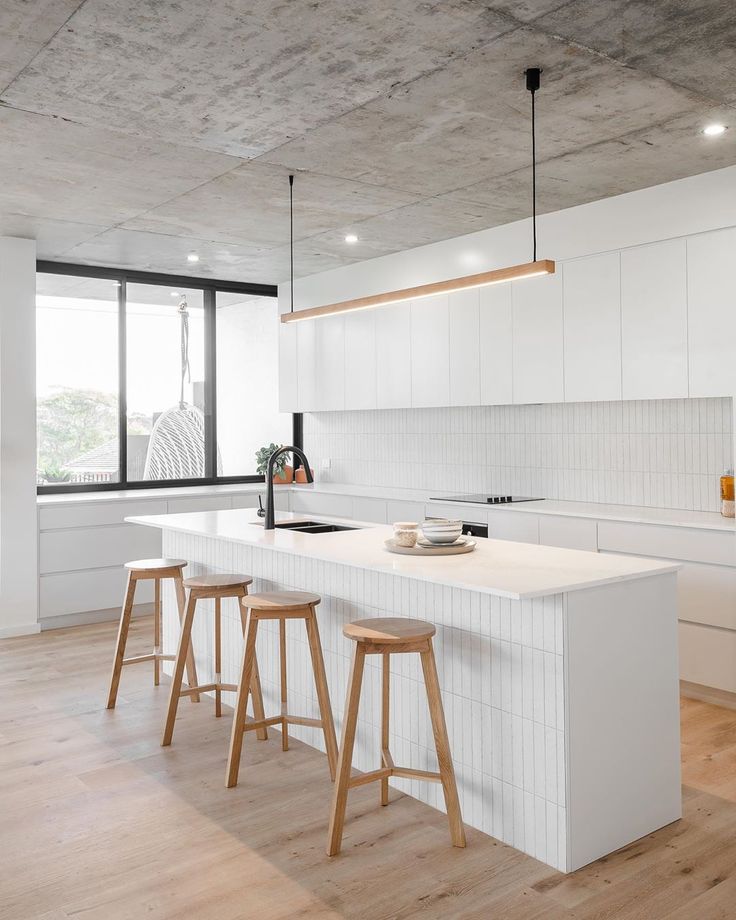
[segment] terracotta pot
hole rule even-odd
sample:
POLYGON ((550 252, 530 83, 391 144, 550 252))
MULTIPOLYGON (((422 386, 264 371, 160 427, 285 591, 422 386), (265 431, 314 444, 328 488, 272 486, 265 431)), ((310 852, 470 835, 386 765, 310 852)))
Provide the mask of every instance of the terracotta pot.
MULTIPOLYGON (((296 471, 294 481, 297 483, 307 483, 306 472, 304 467, 299 467, 296 471)), ((312 468, 312 476, 314 476, 314 471, 312 468)))
POLYGON ((273 484, 291 484, 293 481, 293 467, 289 465, 285 465, 283 472, 283 478, 278 474, 274 474, 273 479, 273 484))

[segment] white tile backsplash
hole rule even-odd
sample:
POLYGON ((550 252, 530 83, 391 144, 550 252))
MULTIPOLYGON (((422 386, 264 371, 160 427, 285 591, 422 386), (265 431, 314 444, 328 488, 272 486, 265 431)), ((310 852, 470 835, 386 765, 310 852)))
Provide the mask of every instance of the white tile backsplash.
POLYGON ((310 413, 304 415, 304 442, 307 455, 321 479, 335 482, 453 492, 485 491, 534 495, 551 499, 638 505, 708 511, 719 511, 719 478, 723 469, 733 466, 733 414, 731 398, 713 398, 508 406, 460 407, 310 413), (329 470, 321 470, 324 458, 330 458, 329 470))

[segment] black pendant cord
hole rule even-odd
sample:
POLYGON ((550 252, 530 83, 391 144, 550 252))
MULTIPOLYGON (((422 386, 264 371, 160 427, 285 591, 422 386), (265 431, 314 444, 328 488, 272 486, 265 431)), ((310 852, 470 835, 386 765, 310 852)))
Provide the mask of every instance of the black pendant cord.
POLYGON ((293 226, 293 190, 294 174, 289 174, 289 197, 290 219, 290 312, 294 313, 294 249, 293 226))
POLYGON ((532 153, 532 208, 533 230, 533 261, 537 261, 537 237, 536 214, 536 147, 535 124, 535 91, 531 90, 531 107, 532 117, 531 121, 532 153))
POLYGON ((533 244, 533 261, 537 261, 537 237, 536 214, 536 137, 535 114, 535 93, 540 88, 541 72, 541 68, 529 68, 525 72, 527 90, 531 93, 531 129, 532 151, 532 200, 533 244))

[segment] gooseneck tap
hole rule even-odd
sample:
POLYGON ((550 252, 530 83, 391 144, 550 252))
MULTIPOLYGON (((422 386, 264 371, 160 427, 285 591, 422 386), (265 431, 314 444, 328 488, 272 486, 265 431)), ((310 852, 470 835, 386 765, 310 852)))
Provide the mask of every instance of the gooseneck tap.
POLYGON ((277 449, 269 458, 266 475, 267 495, 264 528, 265 530, 274 529, 275 524, 274 509, 273 485, 274 465, 276 460, 281 454, 289 452, 293 453, 300 461, 304 466, 307 483, 311 483, 314 481, 308 461, 303 451, 299 447, 293 446, 283 446, 277 449))

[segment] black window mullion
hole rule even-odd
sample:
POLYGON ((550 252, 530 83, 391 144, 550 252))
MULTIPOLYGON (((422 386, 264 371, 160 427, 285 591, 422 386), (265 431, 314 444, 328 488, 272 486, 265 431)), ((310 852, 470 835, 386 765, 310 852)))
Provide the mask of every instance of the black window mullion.
POLYGON ((124 275, 118 284, 118 416, 119 458, 119 487, 123 488, 127 486, 127 344, 127 332, 126 317, 127 297, 126 280, 124 275))
POLYGON ((216 376, 216 294, 214 289, 205 288, 203 292, 204 312, 205 362, 205 477, 210 480, 217 479, 217 445, 216 376))

